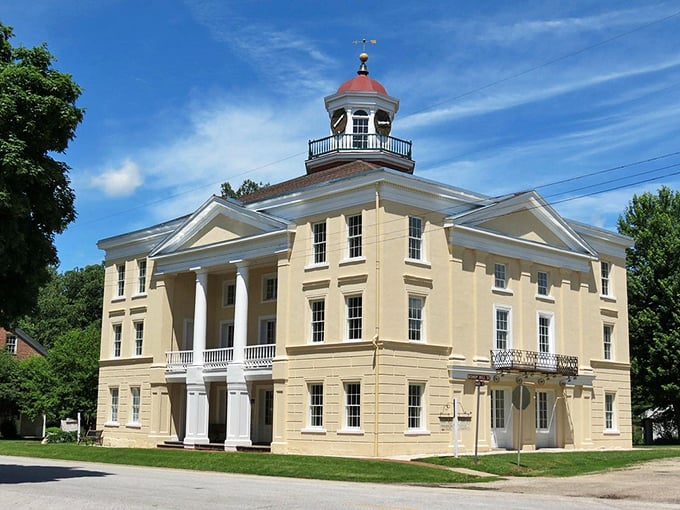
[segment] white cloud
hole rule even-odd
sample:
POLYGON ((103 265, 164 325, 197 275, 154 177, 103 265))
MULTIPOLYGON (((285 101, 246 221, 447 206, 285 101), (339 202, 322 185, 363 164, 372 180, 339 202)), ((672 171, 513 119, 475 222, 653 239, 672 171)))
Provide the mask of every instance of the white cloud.
POLYGON ((116 197, 122 197, 132 195, 143 182, 143 180, 138 165, 133 161, 127 158, 119 168, 111 168, 106 170, 100 174, 92 177, 90 182, 91 186, 102 190, 106 195, 116 197))

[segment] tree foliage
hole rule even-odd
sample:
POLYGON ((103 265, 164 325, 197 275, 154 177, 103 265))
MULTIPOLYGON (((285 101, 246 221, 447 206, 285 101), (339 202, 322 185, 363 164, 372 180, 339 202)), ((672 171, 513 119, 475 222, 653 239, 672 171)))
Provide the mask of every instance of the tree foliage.
POLYGON ((620 232, 633 238, 635 245, 627 254, 631 365, 634 410, 638 413, 648 408, 672 409, 676 426, 680 426, 680 194, 666 187, 662 187, 657 194, 647 193, 634 197, 619 219, 618 226, 620 232))
POLYGON ((269 183, 257 182, 246 178, 239 187, 235 191, 229 182, 224 182, 221 186, 221 195, 225 198, 233 198, 237 199, 252 193, 270 185, 269 183))
POLYGON ((86 329, 91 323, 99 327, 101 322, 104 276, 104 268, 102 264, 98 264, 75 269, 59 274, 54 268, 50 268, 51 279, 39 290, 37 304, 34 313, 24 317, 18 321, 19 326, 47 348, 51 347, 57 337, 64 332, 73 329, 86 329))
POLYGON ((63 153, 74 136, 76 128, 82 120, 84 111, 75 104, 82 91, 69 75, 51 68, 53 59, 45 44, 34 48, 14 47, 9 43, 13 33, 11 28, 0 23, 0 237, 3 241, 0 247, 0 287, 12 291, 0 293, 0 324, 10 325, 19 316, 29 311, 35 303, 39 287, 50 278, 48 267, 59 262, 53 240, 55 234, 63 232, 67 225, 75 219, 74 196, 68 176, 68 165, 51 157, 56 153, 63 153))
POLYGON ((0 350, 0 421, 5 416, 10 416, 14 414, 18 411, 20 398, 19 382, 20 378, 18 362, 13 355, 3 350, 0 350))

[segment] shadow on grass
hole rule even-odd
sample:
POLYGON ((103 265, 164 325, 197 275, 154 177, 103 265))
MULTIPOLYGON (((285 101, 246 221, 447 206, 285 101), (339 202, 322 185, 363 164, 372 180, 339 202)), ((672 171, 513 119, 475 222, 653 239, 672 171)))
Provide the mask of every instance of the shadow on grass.
POLYGON ((97 471, 93 471, 75 468, 58 466, 29 466, 10 464, 0 464, 0 485, 8 484, 31 483, 41 483, 55 481, 72 478, 97 477, 104 477, 109 475, 109 473, 97 471))

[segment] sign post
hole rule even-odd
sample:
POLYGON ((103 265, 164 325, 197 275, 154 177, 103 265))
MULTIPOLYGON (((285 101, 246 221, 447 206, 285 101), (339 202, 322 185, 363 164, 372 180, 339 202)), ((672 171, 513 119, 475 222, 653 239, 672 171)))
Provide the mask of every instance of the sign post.
POLYGON ((468 374, 467 377, 468 380, 474 380, 477 391, 476 412, 476 422, 475 439, 474 462, 476 465, 478 462, 478 448, 479 426, 480 416, 479 412, 480 404, 480 388, 486 384, 484 383, 490 380, 490 376, 485 374, 468 374))

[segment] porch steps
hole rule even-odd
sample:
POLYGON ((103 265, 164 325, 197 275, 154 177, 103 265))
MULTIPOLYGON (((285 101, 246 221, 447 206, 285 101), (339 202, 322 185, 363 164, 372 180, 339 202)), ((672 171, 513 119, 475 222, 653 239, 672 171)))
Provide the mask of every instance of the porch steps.
MULTIPOLYGON (((237 446, 236 451, 240 452, 263 453, 270 453, 272 448, 268 445, 254 445, 250 446, 237 446)), ((206 444, 198 444, 192 449, 206 451, 224 451, 224 443, 210 443, 206 444)), ((184 449, 185 447, 182 441, 165 441, 165 442, 157 444, 157 448, 162 449, 184 449)))

